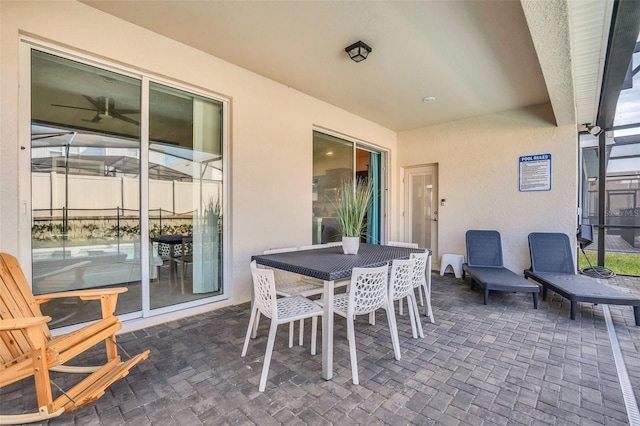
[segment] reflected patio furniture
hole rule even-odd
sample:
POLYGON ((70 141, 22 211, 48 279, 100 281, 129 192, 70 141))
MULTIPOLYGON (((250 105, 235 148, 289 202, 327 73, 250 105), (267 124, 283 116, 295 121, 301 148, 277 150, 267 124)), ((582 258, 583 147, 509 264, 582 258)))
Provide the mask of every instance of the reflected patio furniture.
POLYGON ((340 224, 338 218, 323 218, 321 222, 321 243, 339 242, 342 238, 342 234, 340 224))
POLYGON ((175 254, 171 259, 171 261, 176 263, 176 270, 178 265, 180 265, 180 273, 181 293, 184 294, 184 280, 186 272, 187 265, 193 263, 193 241, 192 237, 182 237, 180 245, 179 254, 175 254))
POLYGON ((324 315, 321 307, 313 301, 302 296, 277 297, 274 270, 258 268, 253 260, 251 266, 254 299, 252 304, 251 313, 241 356, 246 356, 250 338, 255 332, 254 325, 258 312, 271 319, 271 323, 267 343, 259 387, 259 391, 263 392, 265 388, 278 325, 293 322, 307 318, 312 318, 311 354, 316 355, 317 325, 317 317, 324 315))
POLYGON ((175 282, 177 282, 177 262, 173 261, 182 254, 182 240, 186 237, 192 237, 189 235, 163 235, 152 240, 158 243, 158 251, 163 260, 169 262, 170 272, 170 287, 175 282))
POLYGON ((116 343, 116 332, 123 327, 118 318, 114 315, 118 294, 126 292, 127 288, 107 288, 71 291, 34 296, 16 258, 6 253, 0 253, 0 305, 5 308, 0 310, 0 388, 30 377, 34 377, 38 411, 26 414, 0 414, 0 424, 15 424, 29 422, 43 421, 77 409, 100 398, 111 384, 127 375, 130 369, 148 357, 149 349, 125 361, 121 361, 116 343), (53 337, 47 325, 52 318, 41 314, 40 305, 53 299, 78 297, 82 300, 100 300, 103 319, 68 334, 53 337), (106 344, 106 364, 97 366, 68 366, 67 362, 101 342, 106 344), (54 400, 49 371, 88 375, 54 400))

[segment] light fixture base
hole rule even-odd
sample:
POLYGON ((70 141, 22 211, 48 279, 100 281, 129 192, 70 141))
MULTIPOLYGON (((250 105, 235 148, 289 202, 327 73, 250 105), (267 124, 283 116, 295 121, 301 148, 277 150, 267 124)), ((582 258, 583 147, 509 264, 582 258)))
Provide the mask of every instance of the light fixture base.
POLYGON ((345 48, 345 51, 354 62, 360 62, 366 59, 372 50, 373 49, 361 40, 345 48))
POLYGON ((602 130, 600 126, 594 125, 587 125, 586 128, 589 133, 594 136, 597 136, 601 134, 602 132, 602 130))

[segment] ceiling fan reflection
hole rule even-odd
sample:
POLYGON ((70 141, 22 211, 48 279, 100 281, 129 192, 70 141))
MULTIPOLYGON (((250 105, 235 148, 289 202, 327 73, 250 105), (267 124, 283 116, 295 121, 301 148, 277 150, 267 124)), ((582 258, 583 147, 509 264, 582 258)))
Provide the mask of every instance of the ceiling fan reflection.
POLYGON ((95 111, 96 115, 90 120, 83 119, 83 121, 91 122, 95 123, 99 122, 103 119, 118 119, 135 125, 139 125, 139 122, 130 118, 125 116, 124 114, 140 114, 140 109, 122 109, 116 108, 114 99, 102 96, 95 98, 85 95, 81 95, 93 105, 93 108, 89 108, 57 104, 51 104, 52 106, 84 110, 95 111))

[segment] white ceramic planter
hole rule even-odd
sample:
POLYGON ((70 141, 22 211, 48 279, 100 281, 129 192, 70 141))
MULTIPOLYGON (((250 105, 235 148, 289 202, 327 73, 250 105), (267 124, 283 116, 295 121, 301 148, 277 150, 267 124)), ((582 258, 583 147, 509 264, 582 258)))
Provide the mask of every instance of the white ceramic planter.
POLYGON ((360 237, 347 237, 343 236, 342 239, 342 245, 344 254, 357 254, 359 248, 360 242, 360 237))

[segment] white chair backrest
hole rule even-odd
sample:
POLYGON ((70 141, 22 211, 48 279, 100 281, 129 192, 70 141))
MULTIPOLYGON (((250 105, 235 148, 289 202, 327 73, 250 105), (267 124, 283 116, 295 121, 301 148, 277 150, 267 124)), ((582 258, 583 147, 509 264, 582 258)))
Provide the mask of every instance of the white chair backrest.
POLYGON ((259 308, 260 313, 273 320, 277 320, 277 298, 275 288, 275 279, 273 270, 269 269, 261 269, 257 268, 256 261, 251 261, 251 270, 254 289, 253 303, 259 308))
POLYGON ((393 241, 388 241, 387 245, 392 246, 400 247, 413 248, 419 248, 419 245, 416 243, 401 242, 393 241))
POLYGON ((430 255, 428 251, 422 253, 411 253, 410 259, 415 259, 415 263, 413 279, 413 286, 417 287, 422 284, 426 284, 426 270, 430 255))
POLYGON ((285 247, 287 248, 282 248, 270 249, 264 250, 263 254, 267 255, 268 254, 284 253, 287 252, 298 251, 298 248, 296 247, 285 247))
POLYGON ((374 311, 386 304, 388 296, 388 275, 389 271, 387 263, 381 267, 369 268, 353 268, 351 279, 349 294, 347 314, 349 316, 366 314, 374 311))
POLYGON ((389 301, 392 301, 402 299, 408 296, 414 289, 413 278, 416 261, 415 257, 410 259, 402 260, 398 259, 393 261, 391 269, 389 288, 389 301))
POLYGON ((338 241, 334 242, 331 242, 324 244, 328 247, 342 246, 342 241, 338 241))
POLYGON ((327 244, 315 244, 313 245, 308 245, 302 246, 301 245, 300 250, 304 250, 319 249, 326 248, 330 246, 327 244))

